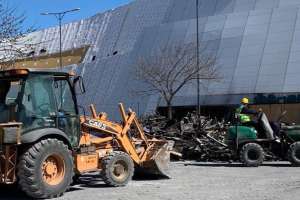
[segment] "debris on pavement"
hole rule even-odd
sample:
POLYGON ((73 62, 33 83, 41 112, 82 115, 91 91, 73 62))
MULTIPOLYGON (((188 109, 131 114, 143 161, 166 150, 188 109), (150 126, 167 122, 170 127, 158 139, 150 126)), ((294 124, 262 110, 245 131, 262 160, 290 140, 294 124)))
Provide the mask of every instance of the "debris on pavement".
POLYGON ((225 143, 226 130, 229 124, 225 123, 225 121, 219 121, 216 119, 211 118, 202 116, 199 118, 196 113, 188 113, 183 119, 177 122, 175 121, 171 122, 167 120, 167 118, 159 115, 155 115, 149 116, 142 118, 142 123, 144 126, 147 133, 155 136, 156 137, 163 137, 167 139, 175 142, 174 148, 174 154, 172 153, 174 159, 195 159, 201 161, 230 161, 232 158, 232 154, 225 143))

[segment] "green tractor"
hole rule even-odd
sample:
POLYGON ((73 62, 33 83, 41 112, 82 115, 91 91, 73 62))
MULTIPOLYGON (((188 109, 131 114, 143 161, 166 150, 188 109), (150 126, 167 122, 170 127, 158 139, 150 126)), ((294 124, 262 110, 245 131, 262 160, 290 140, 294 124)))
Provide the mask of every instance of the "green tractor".
POLYGON ((266 156, 276 157, 282 160, 289 160, 293 166, 300 166, 300 125, 288 125, 285 123, 281 122, 281 120, 287 112, 283 112, 279 118, 276 122, 270 122, 264 112, 260 112, 257 118, 259 124, 255 127, 247 126, 237 122, 233 125, 229 127, 226 138, 227 144, 229 148, 233 153, 245 166, 252 167, 256 167, 262 164, 266 156))

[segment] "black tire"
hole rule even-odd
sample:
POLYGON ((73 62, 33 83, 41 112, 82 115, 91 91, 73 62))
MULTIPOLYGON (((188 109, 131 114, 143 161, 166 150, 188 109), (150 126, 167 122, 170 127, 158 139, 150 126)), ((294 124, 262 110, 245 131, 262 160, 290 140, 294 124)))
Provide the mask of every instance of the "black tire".
POLYGON ((300 165, 300 142, 296 142, 291 145, 290 146, 290 147, 288 151, 288 159, 291 163, 294 166, 299 167, 300 165))
POLYGON ((77 184, 81 183, 80 177, 82 176, 79 174, 75 174, 72 178, 72 185, 71 183, 72 186, 77 184))
POLYGON ((253 143, 248 143, 243 146, 240 152, 240 160, 245 166, 250 167, 256 167, 260 166, 263 162, 264 160, 264 153, 263 149, 259 144, 253 143))
POLYGON ((132 177, 134 173, 134 164, 131 158, 128 154, 118 151, 116 151, 111 153, 102 159, 102 169, 101 173, 103 180, 107 185, 115 187, 119 187, 127 185, 130 180, 132 180, 132 177), (118 169, 119 166, 119 171, 117 171, 118 169))
POLYGON ((63 142, 56 139, 46 139, 37 143, 32 146, 26 151, 23 154, 20 158, 18 165, 18 173, 19 185, 22 190, 30 197, 42 199, 47 198, 53 198, 61 196, 69 187, 72 182, 73 173, 73 158, 69 149, 63 142))

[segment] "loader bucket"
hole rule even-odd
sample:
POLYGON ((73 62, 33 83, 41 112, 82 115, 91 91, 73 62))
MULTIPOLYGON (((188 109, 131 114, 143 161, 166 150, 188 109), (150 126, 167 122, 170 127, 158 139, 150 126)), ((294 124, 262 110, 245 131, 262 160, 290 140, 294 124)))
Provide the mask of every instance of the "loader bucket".
POLYGON ((156 145, 153 149, 152 155, 149 160, 144 162, 139 168, 138 171, 143 174, 152 175, 154 175, 165 178, 170 178, 169 172, 170 158, 170 151, 173 147, 174 143, 170 142, 167 142, 163 144, 156 144, 156 145))

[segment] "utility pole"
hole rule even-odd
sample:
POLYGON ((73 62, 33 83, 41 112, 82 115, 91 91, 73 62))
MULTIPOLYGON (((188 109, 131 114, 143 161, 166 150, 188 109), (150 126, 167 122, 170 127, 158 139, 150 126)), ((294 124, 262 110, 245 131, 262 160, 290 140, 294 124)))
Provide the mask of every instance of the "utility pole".
MULTIPOLYGON (((75 12, 80 10, 80 8, 74 8, 76 9, 72 9, 60 12, 49 12, 41 13, 41 15, 50 15, 55 16, 59 23, 59 52, 60 56, 59 61, 60 70, 62 71, 63 66, 62 59, 62 21, 64 17, 67 13, 75 12)), ((63 100, 63 86, 61 81, 60 83, 60 106, 62 106, 63 100)))

